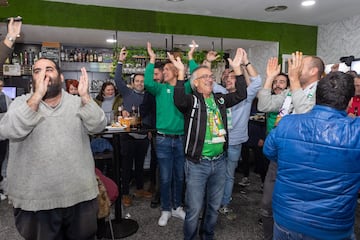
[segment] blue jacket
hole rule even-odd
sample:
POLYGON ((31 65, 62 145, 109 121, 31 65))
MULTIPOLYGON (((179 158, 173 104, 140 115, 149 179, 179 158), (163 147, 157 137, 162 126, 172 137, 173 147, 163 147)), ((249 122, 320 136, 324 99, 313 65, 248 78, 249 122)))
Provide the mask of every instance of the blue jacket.
POLYGON ((349 239, 353 230, 355 213, 357 205, 357 196, 360 185, 360 118, 353 118, 347 117, 346 112, 324 106, 316 105, 310 113, 290 115, 283 118, 275 129, 271 131, 266 139, 263 151, 267 158, 278 163, 278 169, 273 196, 273 209, 275 222, 288 229, 318 239, 349 239))

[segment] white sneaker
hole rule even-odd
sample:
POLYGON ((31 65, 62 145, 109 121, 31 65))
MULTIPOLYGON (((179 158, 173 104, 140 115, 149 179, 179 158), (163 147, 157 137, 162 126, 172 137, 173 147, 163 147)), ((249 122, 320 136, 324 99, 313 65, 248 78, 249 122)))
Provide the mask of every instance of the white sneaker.
POLYGON ((186 214, 182 207, 180 206, 174 210, 173 208, 171 213, 173 217, 179 218, 183 220, 185 220, 185 216, 186 214))
POLYGON ((158 225, 161 226, 166 226, 168 221, 169 220, 171 216, 171 212, 169 211, 162 211, 161 214, 161 216, 158 221, 158 225))

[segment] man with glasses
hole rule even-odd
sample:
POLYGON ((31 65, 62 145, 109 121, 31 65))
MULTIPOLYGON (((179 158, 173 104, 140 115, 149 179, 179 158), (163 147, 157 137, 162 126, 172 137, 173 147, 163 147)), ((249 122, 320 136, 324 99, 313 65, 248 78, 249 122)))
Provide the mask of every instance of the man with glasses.
POLYGON ((200 230, 200 234, 203 239, 213 239, 214 235, 214 231, 223 194, 225 179, 224 177, 226 169, 225 160, 225 154, 228 144, 228 135, 226 109, 233 106, 246 98, 246 83, 240 67, 244 54, 244 50, 239 48, 234 59, 229 59, 230 64, 233 68, 237 79, 236 84, 236 91, 228 94, 212 93, 213 89, 215 78, 210 69, 206 66, 201 66, 193 71, 190 81, 191 86, 193 90, 193 94, 186 94, 184 84, 184 66, 179 58, 175 59, 170 55, 170 59, 178 70, 179 74, 177 83, 174 90, 174 102, 179 111, 184 114, 185 126, 185 137, 184 144, 186 158, 185 167, 186 193, 185 199, 186 209, 186 215, 184 225, 184 239, 195 239, 197 235, 199 214, 204 206, 204 213, 200 230))

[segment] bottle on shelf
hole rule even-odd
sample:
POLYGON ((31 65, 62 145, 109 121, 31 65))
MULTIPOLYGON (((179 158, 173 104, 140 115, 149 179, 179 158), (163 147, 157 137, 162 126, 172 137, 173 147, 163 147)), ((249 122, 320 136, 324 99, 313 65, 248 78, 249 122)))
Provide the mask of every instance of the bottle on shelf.
POLYGON ((90 62, 90 54, 88 49, 86 52, 86 62, 90 62))
POLYGON ((65 61, 65 52, 63 46, 61 46, 60 56, 60 60, 63 61, 65 61))
POLYGON ((77 53, 78 57, 77 55, 77 60, 78 62, 82 62, 83 61, 82 58, 82 53, 80 48, 79 48, 77 53))
POLYGON ((23 53, 21 51, 19 54, 19 64, 21 65, 25 64, 24 63, 23 53))
POLYGON ((73 60, 74 62, 78 62, 78 54, 76 49, 75 48, 73 55, 73 60))
POLYGON ((28 65, 29 61, 29 58, 27 50, 25 50, 24 53, 24 65, 28 65))
POLYGON ((69 58, 68 49, 65 49, 65 62, 68 62, 69 60, 69 58))
POLYGON ((82 62, 86 62, 86 52, 84 48, 83 48, 81 53, 82 57, 81 55, 82 62))
POLYGON ((96 50, 95 49, 93 56, 93 60, 94 62, 98 62, 98 55, 96 50))
POLYGON ((94 56, 92 50, 93 49, 90 49, 89 54, 89 62, 93 62, 94 60, 94 56))
POLYGON ((103 62, 103 56, 101 52, 99 52, 97 58, 98 62, 103 62))
POLYGON ((17 53, 13 52, 12 55, 12 59, 11 60, 12 64, 20 64, 20 61, 17 53))
POLYGON ((33 65, 34 61, 33 63, 34 57, 34 53, 30 48, 28 55, 28 63, 29 65, 33 65))
POLYGON ((74 54, 73 50, 71 50, 69 56, 69 62, 74 62, 74 54))

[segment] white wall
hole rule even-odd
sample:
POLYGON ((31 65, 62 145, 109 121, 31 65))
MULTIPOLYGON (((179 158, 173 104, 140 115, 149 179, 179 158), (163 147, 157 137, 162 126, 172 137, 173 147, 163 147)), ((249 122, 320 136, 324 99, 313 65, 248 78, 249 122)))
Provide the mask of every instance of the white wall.
POLYGON ((340 57, 353 55, 356 58, 360 58, 360 15, 337 22, 331 23, 324 25, 320 25, 318 28, 317 53, 318 56, 322 58, 325 64, 336 63, 340 62, 340 57))

